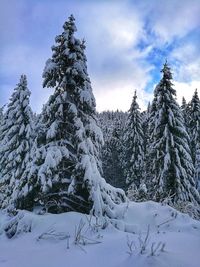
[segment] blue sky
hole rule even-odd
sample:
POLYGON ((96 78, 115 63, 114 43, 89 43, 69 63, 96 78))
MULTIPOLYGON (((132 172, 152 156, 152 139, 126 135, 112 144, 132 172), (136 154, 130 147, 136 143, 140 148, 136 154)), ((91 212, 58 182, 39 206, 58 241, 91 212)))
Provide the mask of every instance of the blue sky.
POLYGON ((86 51, 88 62, 88 69, 97 103, 97 110, 117 109, 128 110, 134 90, 137 89, 139 104, 143 110, 152 96, 153 89, 160 78, 160 70, 167 57, 172 68, 174 79, 174 86, 177 91, 177 98, 179 102, 184 95, 189 102, 196 87, 200 93, 200 4, 200 0, 128 0, 119 1, 115 0, 100 1, 76 0, 1 0, 0 7, 0 34, 1 38, 0 49, 0 105, 7 103, 11 94, 17 83, 21 74, 27 74, 29 88, 31 92, 31 104, 34 111, 39 112, 42 106, 47 100, 52 90, 42 88, 42 72, 46 61, 51 55, 51 47, 54 43, 54 37, 62 32, 62 26, 71 13, 75 15, 78 32, 77 37, 86 39, 86 51))

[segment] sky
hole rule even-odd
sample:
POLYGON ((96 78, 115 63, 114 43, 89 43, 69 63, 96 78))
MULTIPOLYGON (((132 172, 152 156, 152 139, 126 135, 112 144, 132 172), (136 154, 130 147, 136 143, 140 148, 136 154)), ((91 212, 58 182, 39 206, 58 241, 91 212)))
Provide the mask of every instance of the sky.
POLYGON ((180 104, 183 96, 190 101, 196 87, 200 96, 200 0, 125 0, 121 1, 115 0, 35 0, 1 0, 0 5, 0 106, 8 103, 9 98, 17 84, 21 74, 26 74, 28 79, 28 86, 31 92, 31 107, 38 114, 53 90, 42 88, 42 73, 47 59, 52 55, 51 46, 55 44, 55 36, 62 33, 62 26, 71 14, 75 15, 77 30, 76 37, 86 39, 86 50, 88 70, 97 104, 98 111, 119 109, 125 111, 129 109, 135 89, 137 90, 139 106, 144 110, 153 97, 153 91, 161 76, 160 70, 166 58, 172 70, 174 87, 177 91, 177 99, 180 104))

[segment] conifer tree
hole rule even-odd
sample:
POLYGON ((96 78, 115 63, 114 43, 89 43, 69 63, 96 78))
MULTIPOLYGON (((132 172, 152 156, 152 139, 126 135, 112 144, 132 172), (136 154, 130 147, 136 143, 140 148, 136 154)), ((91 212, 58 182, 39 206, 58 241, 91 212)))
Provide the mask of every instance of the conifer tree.
POLYGON ((186 129, 189 135, 189 128, 190 114, 189 109, 190 111, 189 104, 188 105, 184 97, 182 99, 182 103, 181 108, 183 116, 186 129))
POLYGON ((56 89, 43 109, 40 121, 42 126, 36 139, 36 144, 34 165, 30 172, 31 174, 27 182, 29 190, 27 198, 30 194, 30 198, 50 206, 52 212, 60 212, 68 210, 73 210, 87 212, 91 210, 95 215, 100 216, 106 213, 109 217, 114 217, 118 216, 116 206, 126 198, 122 190, 117 190, 106 183, 101 174, 101 163, 99 159, 99 152, 102 141, 102 133, 96 122, 95 100, 92 91, 90 80, 87 71, 84 41, 81 41, 74 36, 76 29, 73 14, 63 25, 64 32, 55 38, 56 44, 52 48, 53 53, 51 58, 47 61, 43 75, 44 81, 42 86, 56 89))
POLYGON ((5 105, 1 107, 0 108, 0 144, 3 139, 3 130, 4 118, 4 114, 5 116, 4 111, 5 105))
POLYGON ((147 148, 149 136, 149 132, 148 131, 149 127, 149 123, 150 117, 151 105, 149 101, 147 108, 147 110, 142 112, 141 114, 142 120, 142 127, 144 135, 144 153, 147 153, 147 148))
POLYGON ((196 89, 194 94, 190 103, 189 110, 189 115, 190 119, 188 124, 189 126, 189 131, 190 135, 191 143, 192 156, 195 168, 195 179, 197 186, 200 179, 200 101, 198 95, 197 89, 196 89))
POLYGON ((32 113, 30 108, 29 103, 30 92, 27 87, 27 80, 25 75, 22 75, 19 83, 15 89, 12 95, 5 114, 2 126, 2 134, 3 138, 1 142, 0 155, 0 162, 2 179, 1 180, 1 189, 3 197, 2 207, 7 207, 10 205, 14 204, 14 200, 18 191, 17 188, 19 183, 22 178, 23 174, 30 159, 30 151, 32 143, 32 119, 31 115, 32 113))
POLYGON ((148 167, 151 178, 149 182, 151 193, 154 199, 160 200, 170 194, 173 202, 186 201, 190 201, 195 204, 200 202, 200 198, 195 186, 195 182, 193 178, 194 168, 191 156, 191 152, 189 144, 189 137, 184 125, 184 120, 180 109, 175 99, 176 92, 173 88, 171 70, 166 62, 162 70, 163 76, 156 88, 154 94, 154 99, 152 103, 150 119, 150 133, 151 133, 149 145, 150 150, 148 156, 150 160, 149 161, 148 167))
POLYGON ((182 110, 186 110, 187 106, 187 103, 185 97, 182 98, 182 103, 181 108, 182 110))
POLYGON ((129 186, 133 184, 134 184, 138 189, 140 185, 144 178, 144 135, 142 127, 142 119, 137 100, 136 90, 135 92, 131 106, 129 112, 124 135, 124 171, 127 185, 129 186))
POLYGON ((0 126, 2 124, 3 120, 3 108, 5 107, 0 107, 0 126))
MULTIPOLYGON (((3 107, 1 107, 0 110, 0 148, 1 146, 1 142, 3 138, 2 130, 3 118, 3 107)), ((1 192, 1 187, 0 189, 0 203, 1 203, 3 196, 1 192)), ((2 169, 0 165, 0 181, 2 176, 1 173, 1 171, 2 169)), ((1 185, 1 180, 0 183, 1 185)), ((0 155, 1 157, 1 153, 0 155)))
MULTIPOLYGON (((3 138, 2 128, 4 116, 3 111, 4 107, 0 107, 0 143, 3 138)), ((1 173, 1 169, 0 167, 0 171, 1 173)))

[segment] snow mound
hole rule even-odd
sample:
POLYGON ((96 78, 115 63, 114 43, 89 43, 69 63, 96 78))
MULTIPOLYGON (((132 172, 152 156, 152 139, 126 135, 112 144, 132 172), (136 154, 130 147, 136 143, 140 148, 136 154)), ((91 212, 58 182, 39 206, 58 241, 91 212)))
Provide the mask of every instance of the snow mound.
POLYGON ((15 217, 11 217, 0 211, 0 267, 72 267, 81 266, 94 267, 130 267, 134 266, 141 267, 146 267, 150 266, 159 267, 175 267, 179 266, 186 267, 199 267, 200 222, 193 220, 187 215, 181 213, 168 206, 162 206, 161 204, 148 201, 149 202, 138 203, 130 202, 126 209, 123 220, 100 220, 90 216, 74 212, 59 214, 48 214, 40 215, 25 211, 20 211, 15 217))
POLYGON ((149 226, 152 232, 169 231, 171 232, 176 231, 180 232, 189 231, 194 231, 200 227, 200 222, 193 220, 186 214, 181 213, 178 211, 167 205, 162 205, 161 203, 157 203, 152 201, 148 201, 146 202, 138 203, 134 202, 130 202, 126 213, 123 221, 125 229, 124 230, 128 232, 135 233, 139 233, 143 231, 149 226))

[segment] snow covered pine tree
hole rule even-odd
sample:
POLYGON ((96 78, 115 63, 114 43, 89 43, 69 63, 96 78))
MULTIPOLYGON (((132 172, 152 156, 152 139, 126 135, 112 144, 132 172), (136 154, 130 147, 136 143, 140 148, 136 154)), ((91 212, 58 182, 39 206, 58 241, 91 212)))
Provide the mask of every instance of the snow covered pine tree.
POLYGON ((0 141, 1 139, 1 126, 3 122, 3 108, 5 107, 0 107, 0 141))
POLYGON ((149 124, 150 116, 151 105, 149 101, 147 108, 147 110, 146 110, 141 113, 142 121, 142 126, 144 137, 144 154, 148 153, 147 152, 147 148, 148 150, 147 146, 149 137, 149 131, 148 133, 149 128, 149 124))
POLYGON ((189 135, 189 115, 190 113, 189 104, 187 104, 185 99, 183 96, 182 101, 181 110, 183 115, 184 121, 185 126, 188 133, 189 135))
POLYGON ((1 172, 2 178, 0 182, 1 184, 1 189, 3 196, 3 202, 1 203, 3 208, 7 207, 14 204, 14 200, 18 193, 18 185, 23 176, 23 174, 29 161, 31 145, 32 143, 32 113, 30 108, 29 103, 30 92, 27 87, 27 80, 25 75, 22 75, 19 83, 15 89, 12 95, 6 111, 1 129, 3 138, 1 142, 0 153, 0 160, 1 172))
MULTIPOLYGON (((4 116, 3 111, 3 107, 0 107, 0 148, 1 146, 1 142, 3 138, 2 129, 3 120, 4 116)), ((0 165, 0 203, 2 202, 3 196, 3 195, 1 191, 1 180, 2 176, 1 171, 2 169, 0 165)), ((2 156, 1 153, 0 156, 2 156)), ((1 159, 0 161, 1 163, 1 159)), ((1 203, 0 205, 1 207, 1 203)))
POLYGON ((46 206, 50 212, 60 212, 73 210, 83 212, 91 212, 97 216, 106 214, 110 217, 119 217, 118 204, 125 200, 125 196, 122 190, 114 188, 105 182, 101 175, 101 163, 99 160, 99 150, 103 140, 101 131, 96 122, 95 100, 93 95, 89 77, 87 73, 86 58, 84 52, 85 46, 84 42, 74 37, 76 29, 74 16, 71 15, 68 21, 64 23, 63 29, 63 33, 55 38, 56 45, 52 47, 53 54, 51 59, 47 60, 43 75, 44 80, 43 87, 50 87, 56 89, 43 109, 40 120, 42 126, 36 139, 36 146, 34 164, 30 172, 30 176, 27 182, 29 190, 27 196, 30 194, 35 201, 46 206))
POLYGON ((195 170, 195 181, 197 186, 199 187, 200 179, 200 101, 198 95, 197 89, 196 89, 191 101, 189 104, 189 124, 188 122, 189 127, 189 131, 191 143, 192 156, 194 164, 195 170))
POLYGON ((134 190, 135 188, 139 189, 141 184, 143 184, 144 176, 144 135, 142 125, 142 119, 137 100, 136 90, 135 92, 129 112, 124 134, 124 171, 126 179, 126 182, 130 190, 134 190))
POLYGON ((189 143, 189 138, 184 125, 184 121, 181 110, 178 105, 174 97, 176 93, 172 86, 172 75, 169 67, 166 62, 162 70, 163 76, 161 80, 154 90, 154 98, 152 103, 150 119, 150 134, 151 132, 149 147, 149 172, 151 175, 151 179, 149 182, 151 193, 154 199, 161 200, 170 194, 174 203, 188 201, 194 203, 192 204, 200 203, 200 198, 195 186, 195 182, 193 178, 194 170, 189 143))
MULTIPOLYGON (((1 142, 3 138, 2 126, 3 126, 4 115, 3 112, 4 106, 2 107, 0 107, 0 145, 1 147, 1 142)), ((1 167, 0 169, 0 174, 1 172, 1 167)))

